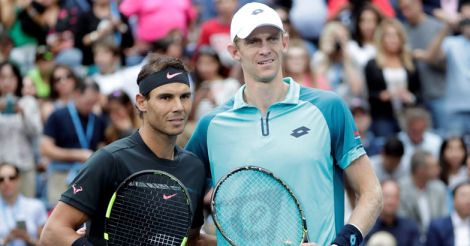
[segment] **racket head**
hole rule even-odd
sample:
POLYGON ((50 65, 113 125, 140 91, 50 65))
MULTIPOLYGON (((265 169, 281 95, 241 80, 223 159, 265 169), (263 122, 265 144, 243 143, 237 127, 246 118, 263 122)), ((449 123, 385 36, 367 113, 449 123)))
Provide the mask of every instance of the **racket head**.
POLYGON ((212 216, 216 226, 224 238, 232 245, 299 245, 305 240, 307 231, 305 216, 300 204, 298 200, 290 188, 280 179, 271 172, 263 168, 254 166, 243 166, 232 171, 219 180, 215 188, 211 198, 211 204, 212 216))
POLYGON ((192 211, 190 197, 185 186, 176 178, 172 175, 162 171, 154 170, 144 170, 133 174, 126 178, 117 188, 109 202, 105 218, 105 228, 104 237, 107 245, 111 246, 124 245, 185 245, 192 220, 192 211))

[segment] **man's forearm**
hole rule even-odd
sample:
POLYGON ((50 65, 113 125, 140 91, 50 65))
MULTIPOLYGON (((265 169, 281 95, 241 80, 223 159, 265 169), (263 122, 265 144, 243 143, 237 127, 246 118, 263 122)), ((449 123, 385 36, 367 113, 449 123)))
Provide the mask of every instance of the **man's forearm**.
POLYGON ((369 191, 360 196, 357 202, 356 206, 351 215, 348 223, 356 226, 361 232, 364 237, 376 222, 377 218, 381 211, 383 206, 382 201, 382 194, 379 185, 378 189, 369 191))
POLYGON ((69 246, 70 245, 79 238, 82 236, 78 234, 77 234, 75 230, 71 228, 61 227, 51 227, 49 226, 44 229, 42 234, 40 238, 39 245, 44 246, 48 246, 65 245, 69 246))

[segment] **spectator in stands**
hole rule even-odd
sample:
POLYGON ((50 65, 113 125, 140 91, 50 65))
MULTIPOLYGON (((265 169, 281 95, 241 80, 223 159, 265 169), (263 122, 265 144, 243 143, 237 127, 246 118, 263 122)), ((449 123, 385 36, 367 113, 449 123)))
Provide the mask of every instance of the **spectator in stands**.
POLYGON ((456 185, 468 179, 467 168, 466 163, 468 152, 464 141, 462 137, 450 137, 444 140, 441 146, 439 154, 440 163, 441 171, 440 179, 448 186, 450 190, 453 190, 456 185))
POLYGON ((352 26, 351 23, 354 23, 358 18, 358 13, 362 7, 366 4, 371 4, 379 10, 384 16, 393 18, 395 16, 395 12, 389 0, 329 0, 328 3, 328 20, 339 20, 344 24, 348 26, 352 26))
POLYGON ((232 78, 228 78, 224 67, 220 60, 218 55, 214 49, 209 46, 201 46, 196 57, 194 79, 196 82, 196 90, 194 98, 193 108, 189 118, 193 121, 198 121, 200 117, 210 112, 230 99, 237 91, 241 85, 238 81, 232 78))
POLYGON ((405 176, 410 175, 410 172, 401 167, 400 163, 404 153, 404 147, 401 141, 397 137, 393 136, 389 136, 386 141, 381 154, 371 157, 371 162, 375 172, 380 182, 387 180, 393 180, 397 181, 401 178, 405 176))
MULTIPOLYGON (((327 12, 327 5, 326 1, 297 0, 292 0, 292 6, 289 12, 289 20, 292 26, 299 34, 301 38, 305 40, 308 44, 309 49, 311 54, 312 54, 318 46, 318 42, 326 22, 327 12)), ((291 2, 289 1, 279 1, 282 2, 291 2)), ((289 35, 291 34, 289 31, 289 35)))
POLYGON ((413 105, 419 101, 421 83, 411 54, 406 45, 407 41, 407 37, 402 25, 398 20, 390 19, 385 19, 380 25, 376 32, 375 40, 377 51, 376 57, 368 62, 365 68, 365 74, 368 90, 369 102, 371 106, 372 126, 372 131, 378 136, 386 136, 391 135, 399 131, 399 118, 403 112, 404 107, 413 105))
POLYGON ((35 160, 33 152, 33 144, 31 140, 39 136, 42 126, 38 104, 35 98, 28 96, 22 96, 22 78, 18 68, 11 63, 5 62, 0 64, 0 154, 0 162, 7 162, 12 164, 20 169, 22 176, 22 192, 27 196, 34 197, 35 193, 35 160))
POLYGON ((429 152, 418 150, 413 155, 411 159, 411 176, 405 176, 399 181, 401 193, 400 198, 400 212, 406 217, 414 220, 419 224, 422 237, 424 237, 428 226, 432 219, 448 215, 447 189, 444 183, 439 180, 432 180, 430 173, 430 166, 434 165, 438 160, 429 152))
POLYGON ((415 246, 419 245, 420 232, 419 231, 418 224, 414 221, 408 218, 398 215, 398 211, 400 203, 400 188, 397 182, 393 180, 386 180, 382 182, 382 188, 384 204, 382 211, 377 221, 369 233, 365 238, 365 245, 370 245, 367 243, 371 243, 372 237, 377 234, 384 231, 390 233, 395 240, 397 246, 415 246))
POLYGON ((27 72, 27 76, 31 78, 35 85, 37 92, 37 97, 41 99, 49 99, 51 92, 50 77, 54 64, 54 57, 53 53, 49 50, 47 46, 38 46, 36 50, 35 61, 35 67, 27 72))
MULTIPOLYGON (((424 11, 422 0, 418 1, 414 0, 400 0, 399 5, 402 13, 406 20, 404 24, 405 30, 407 34, 410 47, 413 50, 426 49, 430 44, 436 35, 436 30, 441 30, 443 26, 442 22, 432 16, 427 15, 424 11)), ((434 129, 440 129, 444 120, 445 122, 443 107, 443 97, 445 90, 445 65, 442 61, 437 63, 435 62, 426 62, 418 59, 416 68, 422 81, 426 81, 422 85, 422 92, 423 102, 431 113, 433 126, 434 129)))
POLYGON ((284 58, 283 64, 284 72, 285 76, 293 78, 296 82, 304 86, 309 87, 313 87, 317 88, 328 89, 327 85, 321 85, 318 81, 314 81, 314 76, 311 64, 310 54, 306 44, 302 39, 290 39, 286 54, 284 58))
POLYGON ((415 151, 419 149, 424 150, 430 152, 437 160, 439 157, 439 149, 442 143, 442 138, 438 135, 430 131, 430 121, 431 121, 429 113, 427 110, 421 107, 413 107, 406 109, 404 116, 404 129, 398 135, 399 139, 401 140, 404 145, 405 149, 405 153, 402 159, 401 164, 406 171, 409 172, 410 162, 411 157, 415 151))
POLYGON ((444 96, 445 123, 444 128, 448 133, 455 134, 466 135, 470 134, 470 105, 468 102, 468 95, 470 95, 470 76, 467 71, 470 66, 470 52, 462 52, 468 49, 468 45, 470 41, 470 1, 462 1, 459 8, 460 18, 455 18, 449 15, 439 16, 446 24, 433 41, 426 51, 418 53, 418 57, 428 62, 438 61, 446 61, 446 88, 444 96), (448 36, 448 33, 454 29, 454 27, 462 33, 460 35, 448 36))
POLYGON ((11 54, 10 60, 18 64, 21 64, 20 69, 23 75, 34 65, 34 58, 37 42, 34 36, 29 35, 23 31, 22 25, 19 19, 19 13, 23 11, 30 3, 32 1, 18 0, 0 0, 1 7, 0 12, 0 24, 4 28, 3 32, 11 38, 11 47, 7 43, 3 42, 5 40, 0 40, 0 42, 5 49, 11 48, 11 54))
POLYGON ((92 2, 91 11, 83 14, 79 16, 75 38, 76 47, 77 47, 83 52, 83 59, 82 64, 87 66, 93 64, 93 45, 99 42, 104 42, 119 48, 118 50, 124 53, 118 53, 118 57, 122 57, 124 62, 124 54, 125 50, 133 46, 134 42, 132 31, 129 25, 127 18, 119 12, 116 1, 112 0, 96 0, 92 2))
POLYGON ((140 127, 140 121, 134 107, 132 102, 128 95, 122 90, 118 90, 109 94, 107 98, 107 103, 106 108, 110 121, 105 131, 105 143, 108 144, 114 141, 130 135, 137 129, 140 127))
POLYGON ((397 244, 396 240, 395 239, 392 234, 389 233, 384 231, 380 231, 378 232, 373 234, 368 241, 367 246, 396 246, 397 244))
POLYGON ((354 28, 352 32, 352 40, 348 44, 348 50, 353 60, 357 64, 363 69, 369 60, 375 57, 376 49, 374 40, 374 36, 377 29, 382 20, 382 15, 377 8, 370 4, 366 4, 358 11, 358 18, 354 24, 354 28))
POLYGON ((78 22, 78 11, 66 8, 64 1, 54 0, 47 1, 37 0, 32 0, 30 4, 20 12, 18 17, 21 23, 23 31, 29 35, 36 38, 39 45, 48 45, 55 56, 55 62, 62 64, 66 64, 72 67, 78 66, 81 64, 82 54, 80 50, 74 47, 74 35, 76 31, 76 26, 78 22))
POLYGON ((0 43, 2 44, 0 47, 0 62, 2 62, 9 61, 11 52, 14 46, 13 42, 10 36, 5 32, 0 31, 0 43))
POLYGON ((56 65, 52 70, 49 84, 50 84, 52 88, 50 98, 50 100, 46 101, 41 104, 41 110, 42 118, 45 122, 50 114, 55 110, 59 108, 64 107, 73 99, 73 93, 77 83, 79 79, 70 67, 66 65, 56 65))
POLYGON ((312 62, 316 81, 326 81, 330 88, 343 97, 354 96, 360 96, 364 90, 364 84, 358 67, 353 62, 346 46, 349 40, 349 31, 344 25, 339 22, 330 22, 325 27, 320 38, 319 48, 314 54, 312 62))
POLYGON ((470 245, 470 180, 457 185, 453 191, 454 211, 451 215, 446 217, 433 219, 430 224, 427 234, 426 246, 439 246, 470 245))
MULTIPOLYGON (((114 45, 110 43, 106 42, 98 42, 94 44, 92 49, 93 53, 93 65, 89 66, 88 75, 96 76, 112 74, 117 72, 121 67, 120 56, 118 48, 114 45)), ((100 89, 102 89, 101 86, 100 84, 100 89)))
POLYGON ((123 88, 125 81, 121 79, 105 79, 108 78, 114 78, 121 70, 119 52, 117 47, 111 44, 103 42, 100 42, 93 45, 93 53, 94 65, 89 67, 89 73, 93 79, 97 82, 100 88, 100 92, 104 95, 108 95, 112 92, 123 88))
POLYGON ((104 140, 105 125, 101 117, 92 112, 93 108, 98 101, 100 96, 97 84, 93 82, 86 82, 77 81, 72 102, 68 103, 66 107, 60 108, 53 112, 47 120, 44 129, 44 134, 41 144, 41 150, 43 155, 51 160, 48 169, 49 174, 48 181, 48 200, 51 205, 55 205, 61 194, 67 187, 67 181, 71 181, 75 174, 80 168, 81 163, 85 162, 104 140))
POLYGON ((7 163, 2 163, 0 166, 0 212, 1 216, 0 231, 0 244, 5 246, 28 245, 37 245, 37 241, 46 222, 47 216, 47 212, 43 204, 36 199, 25 197, 19 193, 20 186, 24 185, 20 180, 20 171, 15 165, 7 163))
POLYGON ((174 0, 170 1, 160 0, 149 1, 141 0, 124 0, 120 2, 119 9, 126 17, 136 16, 137 20, 136 35, 137 35, 136 39, 135 52, 143 54, 142 51, 148 51, 152 42, 154 42, 167 36, 171 31, 175 29, 179 31, 186 37, 188 30, 196 18, 196 13, 190 0, 174 0))
POLYGON ((353 98, 349 103, 350 109, 353 115, 359 135, 361 136, 361 140, 362 144, 365 149, 368 156, 374 156, 380 153, 383 146, 383 138, 378 138, 372 133, 370 129, 371 121, 370 111, 370 107, 367 101, 361 98, 353 98))
POLYGON ((204 45, 206 46, 208 45, 212 47, 217 53, 223 65, 230 68, 233 64, 233 60, 228 52, 226 47, 230 42, 230 25, 233 15, 237 8, 238 4, 238 0, 214 0, 217 12, 217 16, 209 20, 205 21, 201 24, 199 37, 198 44, 198 48, 204 45))

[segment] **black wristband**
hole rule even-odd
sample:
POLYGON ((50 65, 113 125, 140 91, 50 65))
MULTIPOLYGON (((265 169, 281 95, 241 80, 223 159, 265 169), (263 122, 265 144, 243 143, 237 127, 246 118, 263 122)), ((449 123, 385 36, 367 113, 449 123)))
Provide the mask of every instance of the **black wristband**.
POLYGON ((87 237, 81 237, 79 238, 73 242, 71 246, 92 246, 94 245, 85 238, 87 237))
POLYGON ((335 244, 339 246, 356 246, 360 245, 363 240, 363 237, 361 233, 358 228, 357 229, 354 225, 348 224, 346 224, 337 235, 335 239, 332 244, 335 244))

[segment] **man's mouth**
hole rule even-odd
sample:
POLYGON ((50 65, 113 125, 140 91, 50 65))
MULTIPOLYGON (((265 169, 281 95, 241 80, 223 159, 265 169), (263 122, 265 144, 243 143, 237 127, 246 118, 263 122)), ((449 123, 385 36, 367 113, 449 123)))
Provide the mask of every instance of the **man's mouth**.
POLYGON ((264 60, 257 62, 259 65, 263 65, 273 63, 274 61, 274 59, 268 59, 264 60))

